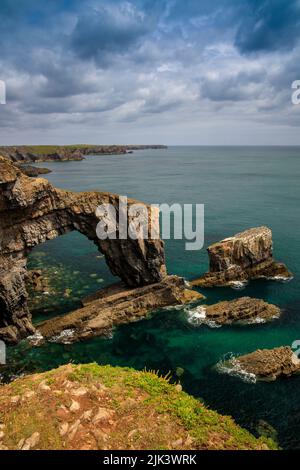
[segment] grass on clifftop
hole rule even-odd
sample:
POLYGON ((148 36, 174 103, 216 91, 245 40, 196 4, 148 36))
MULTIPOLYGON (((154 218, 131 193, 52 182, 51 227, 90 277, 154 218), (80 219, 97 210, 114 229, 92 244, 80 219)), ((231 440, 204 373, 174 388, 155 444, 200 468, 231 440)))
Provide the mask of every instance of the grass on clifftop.
POLYGON ((84 148, 92 148, 96 146, 90 145, 81 144, 79 145, 67 145, 59 146, 51 145, 53 146, 48 145, 36 146, 25 146, 26 150, 31 153, 37 155, 50 155, 55 153, 63 149, 69 150, 71 151, 84 148))
POLYGON ((96 449, 147 450, 168 449, 263 450, 277 448, 273 442, 264 438, 257 439, 248 432, 237 426, 231 418, 222 416, 208 409, 196 399, 183 392, 180 385, 171 385, 166 378, 161 378, 151 372, 140 372, 130 369, 91 364, 78 366, 72 365, 64 366, 56 370, 19 379, 8 385, 0 386, 0 449, 96 449))

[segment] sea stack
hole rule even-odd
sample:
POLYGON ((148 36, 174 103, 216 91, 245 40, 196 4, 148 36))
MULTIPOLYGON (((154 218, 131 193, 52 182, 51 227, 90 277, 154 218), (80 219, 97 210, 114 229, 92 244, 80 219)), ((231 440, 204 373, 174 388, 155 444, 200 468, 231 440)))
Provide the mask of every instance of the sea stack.
POLYGON ((270 350, 258 350, 252 353, 230 360, 224 364, 223 371, 227 370, 229 374, 231 370, 233 374, 236 370, 236 375, 244 376, 246 377, 250 375, 257 380, 264 381, 274 381, 281 377, 289 377, 300 372, 300 360, 293 352, 290 347, 281 347, 270 350))
POLYGON ((252 279, 263 279, 288 280, 292 278, 292 274, 285 265, 274 260, 273 255, 273 250, 272 231, 267 227, 253 228, 221 241, 210 246, 208 250, 210 265, 210 271, 196 280, 192 282, 192 285, 202 287, 229 286, 233 286, 237 283, 245 282, 252 279))
POLYGON ((197 324, 206 324, 210 326, 219 325, 218 326, 239 324, 243 325, 248 324, 256 324, 269 322, 279 318, 281 314, 281 309, 260 299, 246 297, 241 298, 229 301, 223 301, 213 305, 208 306, 204 305, 196 308, 189 313, 190 323, 197 324))

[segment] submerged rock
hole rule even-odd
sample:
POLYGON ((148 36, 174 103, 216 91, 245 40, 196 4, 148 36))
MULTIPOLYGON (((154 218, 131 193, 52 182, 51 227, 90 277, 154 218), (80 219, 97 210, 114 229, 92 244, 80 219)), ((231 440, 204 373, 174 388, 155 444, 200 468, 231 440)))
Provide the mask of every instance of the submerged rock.
POLYGON ((234 358, 223 364, 223 367, 227 368, 228 372, 232 371, 234 375, 234 370, 239 370, 241 375, 256 377, 256 380, 269 381, 273 381, 281 377, 289 377, 295 374, 300 374, 300 359, 295 355, 290 347, 281 347, 270 350, 258 350, 255 352, 236 358, 234 358))
POLYGON ((204 297, 197 292, 187 289, 184 279, 174 276, 167 276, 164 280, 159 283, 133 289, 129 289, 125 284, 121 283, 103 289, 83 301, 84 307, 62 317, 57 317, 37 325, 37 329, 46 340, 62 342, 63 339, 67 338, 68 344, 76 341, 98 336, 109 334, 114 326, 137 321, 146 317, 151 311, 171 305, 181 305, 189 302, 202 300, 204 297))
POLYGON ((189 312, 190 321, 194 324, 207 324, 212 326, 217 325, 243 324, 264 323, 279 318, 281 311, 277 306, 267 303, 262 300, 248 297, 245 297, 230 301, 225 301, 209 306, 202 306, 189 312))
POLYGON ((251 279, 259 279, 290 280, 293 276, 284 264, 276 262, 273 258, 273 250, 272 231, 266 227, 260 227, 251 229, 212 245, 208 249, 210 264, 210 271, 202 276, 198 279, 191 282, 192 285, 202 287, 229 286, 236 288, 251 279))

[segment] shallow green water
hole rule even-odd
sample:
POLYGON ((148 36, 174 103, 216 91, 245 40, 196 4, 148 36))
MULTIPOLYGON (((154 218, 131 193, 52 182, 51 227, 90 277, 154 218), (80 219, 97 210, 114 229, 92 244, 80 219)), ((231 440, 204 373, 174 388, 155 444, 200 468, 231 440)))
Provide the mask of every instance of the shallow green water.
MULTIPOLYGON (((10 363, 26 370, 44 370, 70 361, 79 362, 96 361, 101 364, 127 365, 138 369, 149 368, 176 374, 177 367, 185 369, 181 380, 186 390, 205 401, 212 408, 232 416, 241 424, 255 433, 259 420, 265 420, 278 431, 280 443, 283 447, 300 448, 300 377, 271 383, 248 384, 235 377, 218 374, 212 367, 227 353, 246 353, 259 348, 289 345, 300 338, 299 234, 300 228, 299 214, 300 194, 299 184, 300 170, 300 148, 228 148, 178 147, 167 150, 138 152, 127 156, 88 157, 87 161, 46 164, 54 172, 46 176, 58 187, 74 190, 97 190, 110 191, 152 203, 205 203, 205 246, 250 227, 268 225, 273 231, 276 258, 285 262, 296 276, 289 284, 270 282, 253 282, 245 290, 237 292, 230 289, 217 289, 205 291, 209 303, 245 295, 255 296, 276 304, 284 309, 284 314, 280 320, 268 325, 211 329, 205 326, 194 327, 189 324, 185 311, 171 310, 156 313, 151 319, 117 329, 112 339, 97 339, 70 346, 48 345, 38 349, 31 349, 25 344, 9 350, 10 363)), ((47 306, 35 314, 36 321, 71 309, 79 305, 79 298, 114 280, 93 244, 78 234, 74 233, 35 248, 30 261, 31 266, 51 266, 55 273, 63 271, 56 284, 62 283, 60 292, 47 300, 47 306), (72 289, 72 295, 65 297, 62 293, 67 289, 72 289)), ((168 271, 190 279, 204 273, 209 266, 205 248, 198 253, 185 251, 183 241, 168 241, 166 245, 168 271)))

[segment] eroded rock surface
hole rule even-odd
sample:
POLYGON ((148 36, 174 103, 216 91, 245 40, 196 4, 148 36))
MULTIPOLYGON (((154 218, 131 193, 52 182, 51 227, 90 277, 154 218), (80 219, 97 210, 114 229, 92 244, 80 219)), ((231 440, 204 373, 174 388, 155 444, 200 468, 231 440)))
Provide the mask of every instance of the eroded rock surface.
POLYGON ((300 361, 296 355, 295 355, 290 347, 281 347, 270 350, 260 350, 237 358, 231 361, 233 367, 239 367, 241 372, 254 375, 258 380, 273 381, 281 377, 289 377, 300 372, 300 361))
POLYGON ((204 297, 200 294, 187 288, 184 279, 174 276, 167 276, 159 283, 137 288, 130 289, 123 283, 116 284, 101 290, 97 293, 85 299, 83 302, 84 307, 69 314, 62 317, 55 318, 37 325, 37 330, 45 340, 53 340, 59 342, 73 342, 97 336, 110 334, 114 326, 137 321, 145 317, 152 311, 156 309, 174 305, 179 305, 194 301, 202 300, 204 297))
MULTIPOLYGON (((26 259, 31 250, 37 245, 72 231, 77 230, 95 243, 98 248, 104 255, 107 263, 113 274, 120 277, 128 286, 137 287, 159 282, 166 276, 164 245, 160 239, 151 239, 99 240, 96 234, 96 229, 99 219, 96 215, 96 208, 102 204, 110 204, 115 207, 118 220, 119 196, 110 193, 92 192, 77 193, 56 189, 46 180, 40 178, 32 179, 23 174, 17 167, 5 159, 0 157, 0 235, 1 239, 0 256, 0 338, 8 342, 14 342, 33 332, 30 314, 27 305, 27 294, 25 284, 27 272, 26 267, 26 259)), ((158 213, 155 220, 150 219, 149 210, 149 230, 153 227, 158 233, 159 227, 158 213)), ((129 206, 137 201, 128 200, 129 206)))
POLYGON ((284 264, 276 262, 273 257, 273 250, 272 231, 266 227, 258 227, 246 231, 224 240, 209 247, 208 251, 210 263, 210 271, 190 284, 203 287, 226 286, 234 285, 235 282, 244 282, 253 279, 269 279, 288 280, 292 278, 292 275, 284 264))
POLYGON ((36 167, 29 165, 20 165, 17 167, 19 167, 22 173, 23 173, 27 176, 35 178, 40 176, 41 175, 52 173, 50 172, 52 171, 46 168, 36 167))
POLYGON ((279 318, 281 311, 277 306, 267 303, 262 300, 248 297, 243 297, 230 301, 225 301, 209 306, 205 305, 197 308, 189 313, 189 316, 191 323, 200 324, 202 323, 210 325, 228 325, 241 323, 241 324, 264 323, 279 318))

